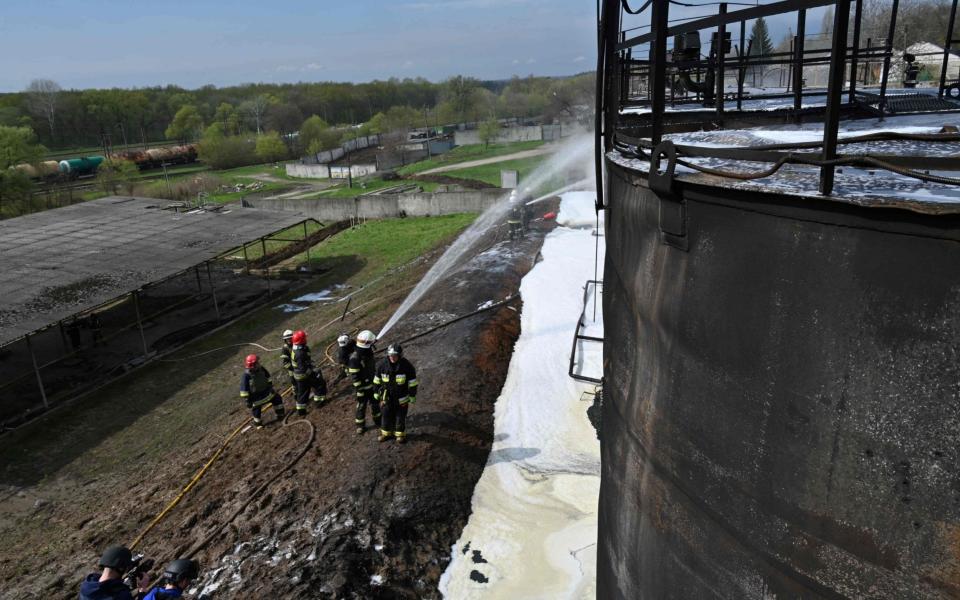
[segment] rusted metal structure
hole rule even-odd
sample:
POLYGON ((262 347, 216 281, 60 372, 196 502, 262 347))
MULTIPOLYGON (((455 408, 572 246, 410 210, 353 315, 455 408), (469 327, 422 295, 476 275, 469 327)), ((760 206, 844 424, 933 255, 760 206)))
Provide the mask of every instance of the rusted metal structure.
MULTIPOLYGON (((604 275, 605 362, 597 597, 602 598, 960 598, 960 134, 960 103, 946 74, 934 88, 905 90, 891 77, 898 2, 892 0, 888 34, 882 42, 862 40, 860 1, 790 0, 752 5, 710 3, 700 8, 713 13, 675 21, 667 0, 651 0, 635 9, 621 0, 603 0, 599 27, 597 136, 598 208, 605 210, 607 248, 604 275), (745 50, 746 30, 753 19, 786 15, 797 22, 792 52, 758 57, 745 50), (829 51, 804 47, 807 13, 828 5, 836 12, 829 51), (790 70, 788 90, 746 90, 742 73, 760 65, 790 70), (865 88, 855 75, 864 63, 883 65, 881 81, 865 88), (830 72, 825 90, 805 87, 804 73, 821 66, 830 72), (647 20, 632 33, 626 18, 647 20)), ((946 25, 949 50, 956 17, 956 0, 946 25)))
POLYGON ((149 198, 109 197, 77 205, 0 221, 0 251, 5 262, 0 280, 0 382, 0 432, 75 397, 198 336, 295 287, 303 278, 298 272, 276 267, 276 263, 306 249, 320 236, 338 230, 338 224, 321 230, 316 222, 296 213, 218 207, 193 208, 149 198))

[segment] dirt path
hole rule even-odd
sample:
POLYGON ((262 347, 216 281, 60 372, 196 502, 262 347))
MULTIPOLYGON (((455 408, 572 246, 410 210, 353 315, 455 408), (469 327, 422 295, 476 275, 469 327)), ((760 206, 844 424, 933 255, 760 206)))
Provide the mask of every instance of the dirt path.
POLYGON ((546 145, 537 148, 500 156, 484 159, 463 162, 427 170, 417 173, 417 175, 426 175, 445 172, 511 160, 538 156, 551 153, 555 150, 552 146, 546 145))
MULTIPOLYGON (((198 553, 203 575, 192 597, 240 598, 259 597, 369 598, 438 598, 437 583, 469 513, 472 491, 486 461, 493 435, 493 404, 502 386, 520 323, 515 308, 503 307, 469 318, 405 346, 418 371, 421 390, 408 420, 409 443, 377 443, 373 431, 358 437, 353 430, 354 400, 346 381, 332 386, 330 402, 305 417, 316 427, 316 439, 303 458, 248 506, 198 553)), ((0 552, 0 579, 18 581, 10 598, 75 598, 77 586, 104 546, 131 540, 176 493, 246 415, 234 389, 244 348, 184 362, 156 365, 105 392, 83 409, 62 414, 72 435, 52 430, 46 465, 35 475, 25 467, 30 457, 17 455, 20 466, 3 477, 16 508, 0 515, 0 532, 6 541, 0 552), (141 411, 131 411, 129 423, 102 420, 134 400, 147 403, 141 411)), ((249 494, 286 464, 304 446, 307 426, 272 427, 243 432, 178 507, 147 536, 140 550, 162 563, 186 552, 244 504, 249 494)), ((382 346, 513 293, 538 253, 545 231, 535 231, 519 244, 503 241, 504 227, 498 228, 396 326, 382 346)), ((369 328, 376 332, 431 263, 427 260, 385 279, 367 298, 379 298, 312 340, 317 360, 340 329, 369 328)), ((340 314, 341 306, 292 315, 281 321, 265 310, 238 324, 246 338, 274 347, 277 331, 287 326, 313 328, 340 314)), ((275 370, 278 359, 271 354, 266 361, 278 383, 285 379, 275 370)), ((334 371, 324 368, 329 382, 334 371)))

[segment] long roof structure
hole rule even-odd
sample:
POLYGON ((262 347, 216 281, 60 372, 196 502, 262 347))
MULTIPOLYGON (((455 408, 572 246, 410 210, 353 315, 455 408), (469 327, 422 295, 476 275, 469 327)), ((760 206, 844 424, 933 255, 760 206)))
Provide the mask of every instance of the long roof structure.
POLYGON ((166 200, 112 196, 96 200, 0 221, 0 341, 1 345, 68 317, 200 264, 240 245, 301 222, 306 218, 298 213, 242 208, 224 208, 219 210, 179 209, 166 200))

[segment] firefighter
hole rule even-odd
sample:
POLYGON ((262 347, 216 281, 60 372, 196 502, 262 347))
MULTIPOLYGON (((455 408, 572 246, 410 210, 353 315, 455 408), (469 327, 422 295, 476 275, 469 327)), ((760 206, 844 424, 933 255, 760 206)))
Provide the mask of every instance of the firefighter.
POLYGON ((364 434, 366 427, 365 415, 368 402, 375 427, 379 428, 381 424, 381 416, 378 402, 373 399, 373 381, 376 369, 373 347, 377 336, 369 330, 364 330, 357 335, 355 347, 348 360, 348 372, 351 376, 356 393, 357 403, 355 421, 357 435, 364 434))
POLYGON ((522 207, 518 205, 514 205, 511 210, 510 216, 508 217, 509 235, 510 240, 522 239, 523 235, 523 211, 522 207))
POLYGON ((405 423, 408 409, 415 401, 418 385, 415 368, 403 355, 403 350, 400 344, 393 344, 388 347, 387 357, 378 364, 373 382, 377 389, 375 396, 379 400, 383 412, 381 429, 378 441, 383 442, 395 437, 398 443, 405 443, 405 423))
POLYGON ((79 594, 79 600, 130 600, 143 597, 143 593, 149 585, 149 577, 146 573, 140 574, 137 583, 139 594, 133 594, 131 589, 123 580, 123 576, 133 565, 133 555, 128 548, 121 546, 114 546, 106 549, 100 559, 99 566, 103 569, 101 574, 93 573, 87 576, 83 582, 79 594))
POLYGON ((317 406, 322 405, 326 400, 327 389, 325 380, 321 372, 313 364, 307 341, 306 333, 301 330, 294 332, 291 339, 292 343, 291 362, 293 373, 296 408, 299 415, 304 416, 308 405, 311 401, 317 406))
POLYGON ((356 344, 347 333, 343 333, 337 338, 338 348, 338 363, 340 371, 335 381, 338 382, 348 375, 348 366, 349 358, 356 348, 356 344))
POLYGON ((286 329, 282 334, 281 361, 282 367, 287 373, 289 377, 291 386, 296 387, 292 363, 292 338, 294 333, 292 330, 286 329))
POLYGON ((176 559, 167 565, 162 578, 163 587, 155 587, 143 600, 170 600, 183 597, 184 592, 199 575, 199 565, 196 560, 184 559, 176 559))
POLYGON ((268 403, 272 405, 278 421, 284 418, 284 409, 281 397, 274 390, 270 374, 259 362, 259 357, 255 354, 249 354, 245 360, 245 369, 241 379, 240 392, 240 397, 251 411, 255 425, 259 429, 263 427, 262 416, 262 407, 268 403))

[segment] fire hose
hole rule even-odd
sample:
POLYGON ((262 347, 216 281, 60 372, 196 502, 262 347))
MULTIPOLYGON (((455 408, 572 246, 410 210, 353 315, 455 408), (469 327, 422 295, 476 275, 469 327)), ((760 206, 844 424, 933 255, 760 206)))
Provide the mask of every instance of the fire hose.
MULTIPOLYGON (((238 509, 203 539, 192 547, 185 557, 190 559, 227 525, 231 522, 248 506, 251 501, 267 488, 304 456, 312 445, 315 438, 315 427, 310 421, 305 419, 289 422, 290 412, 284 420, 284 427, 292 426, 304 422, 310 429, 309 439, 300 452, 279 471, 253 491, 238 509)), ((247 417, 225 440, 207 462, 203 465, 174 499, 170 501, 167 505, 130 544, 131 549, 137 547, 148 533, 168 515, 197 483, 222 454, 227 447, 244 429, 251 422, 251 417, 247 417)), ((500 301, 482 306, 475 310, 443 322, 402 340, 398 343, 404 344, 429 335, 441 329, 476 315, 504 306, 519 298, 519 295, 512 294, 500 301)), ((340 320, 339 317, 322 326, 320 330, 340 320)), ((288 387, 279 395, 286 396, 293 387, 288 387)), ((363 303, 367 304, 377 299, 363 303)))

